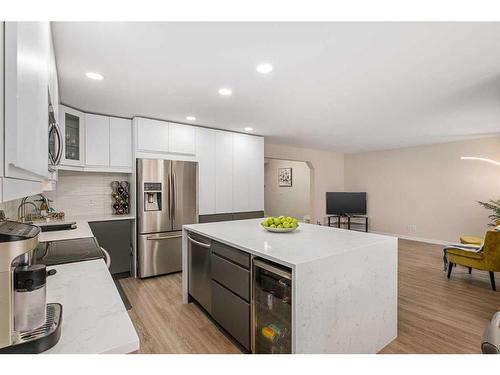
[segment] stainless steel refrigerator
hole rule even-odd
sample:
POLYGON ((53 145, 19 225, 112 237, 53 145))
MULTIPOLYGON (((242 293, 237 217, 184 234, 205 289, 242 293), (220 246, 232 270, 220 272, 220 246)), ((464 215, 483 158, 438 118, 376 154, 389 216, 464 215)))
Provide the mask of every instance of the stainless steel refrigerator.
POLYGON ((149 159, 137 159, 137 221, 138 273, 141 278, 182 271, 182 225, 196 223, 198 218, 197 211, 197 163, 193 162, 149 159))

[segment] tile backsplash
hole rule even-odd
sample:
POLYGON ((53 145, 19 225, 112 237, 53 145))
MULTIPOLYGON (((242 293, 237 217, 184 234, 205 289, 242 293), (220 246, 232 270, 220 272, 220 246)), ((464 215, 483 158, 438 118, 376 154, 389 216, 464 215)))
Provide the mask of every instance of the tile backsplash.
MULTIPOLYGON (((112 191, 111 184, 112 181, 129 181, 130 174, 97 172, 84 172, 64 171, 60 170, 56 190, 51 192, 45 192, 44 195, 52 201, 50 205, 58 211, 63 211, 69 217, 73 216, 92 215, 108 215, 114 213, 112 206, 114 202, 111 195, 112 191)), ((8 202, 0 204, 0 209, 3 209, 8 217, 13 219, 17 218, 17 210, 20 200, 8 202)))

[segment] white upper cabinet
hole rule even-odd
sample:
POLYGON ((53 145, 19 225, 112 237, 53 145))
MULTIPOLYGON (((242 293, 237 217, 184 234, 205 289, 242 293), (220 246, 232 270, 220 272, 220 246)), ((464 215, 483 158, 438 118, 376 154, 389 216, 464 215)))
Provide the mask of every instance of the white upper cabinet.
POLYGON ((249 188, 249 178, 250 160, 249 162, 250 153, 249 136, 242 134, 233 134, 233 150, 232 154, 233 168, 233 178, 232 182, 233 186, 233 212, 242 212, 249 211, 248 196, 250 191, 249 188))
POLYGON ((60 164, 64 166, 68 166, 83 167, 85 162, 84 156, 85 150, 85 114, 77 110, 61 105, 59 108, 59 124, 61 129, 63 140, 63 153, 60 164))
POLYGON ((141 151, 160 152, 169 153, 169 123, 162 121, 154 120, 143 118, 137 118, 137 150, 141 151))
POLYGON ((264 211, 264 137, 249 136, 248 141, 248 163, 249 167, 248 171, 249 175, 249 186, 248 203, 247 201, 249 211, 264 211))
POLYGON ((118 171, 131 172, 132 168, 132 150, 131 133, 132 131, 131 120, 92 114, 85 114, 85 121, 86 136, 85 141, 86 148, 85 165, 85 170, 108 171, 118 171))
POLYGON ((55 56, 55 52, 52 37, 49 37, 49 48, 48 75, 48 83, 49 99, 53 109, 56 121, 59 121, 59 93, 58 78, 56 61, 55 56))
POLYGON ((233 134, 233 208, 234 212, 264 211, 264 138, 242 134, 233 134))
POLYGON ((215 208, 215 213, 229 213, 233 212, 233 134, 229 132, 217 131, 215 139, 215 175, 216 185, 215 208))
POLYGON ((85 165, 92 167, 108 167, 110 164, 110 119, 106 116, 91 114, 85 114, 85 151, 86 149, 85 158, 85 165))
POLYGON ((194 155, 196 148, 196 128, 192 126, 177 124, 173 123, 169 123, 169 152, 174 153, 189 154, 194 155))
POLYGON ((20 179, 36 181, 42 181, 48 174, 48 69, 50 42, 50 27, 48 22, 5 22, 4 42, 5 80, 4 84, 5 98, 4 119, 5 147, 4 172, 5 176, 20 179))
POLYGON ((128 119, 110 117, 109 123, 110 131, 110 161, 109 163, 111 168, 121 168, 129 170, 132 170, 132 121, 128 119))
POLYGON ((215 199, 216 193, 216 135, 217 131, 210 129, 202 128, 198 128, 196 132, 196 147, 198 164, 199 178, 198 184, 199 188, 199 214, 201 215, 214 214, 216 205, 215 199))

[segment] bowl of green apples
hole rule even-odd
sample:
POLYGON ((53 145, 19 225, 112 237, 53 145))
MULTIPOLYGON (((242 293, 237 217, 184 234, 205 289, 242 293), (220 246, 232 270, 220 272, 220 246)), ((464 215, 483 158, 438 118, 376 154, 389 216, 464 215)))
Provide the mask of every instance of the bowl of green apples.
POLYGON ((297 229, 299 225, 297 219, 293 217, 287 216, 289 217, 282 216, 277 217, 270 217, 261 222, 261 226, 267 230, 267 231, 279 233, 284 233, 291 232, 297 229))

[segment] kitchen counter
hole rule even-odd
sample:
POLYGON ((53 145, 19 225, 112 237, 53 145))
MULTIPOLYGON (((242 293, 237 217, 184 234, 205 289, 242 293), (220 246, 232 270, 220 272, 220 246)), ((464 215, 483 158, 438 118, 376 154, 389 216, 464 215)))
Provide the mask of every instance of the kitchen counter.
POLYGON ((112 278, 105 264, 101 259, 53 266, 48 269, 56 269, 57 273, 47 278, 47 302, 57 302, 63 305, 63 315, 60 341, 45 353, 53 354, 98 354, 102 353, 121 354, 133 352, 139 350, 139 338, 120 297, 112 278))
MULTIPOLYGON (((84 216, 66 217, 62 220, 55 220, 50 222, 63 223, 76 222, 77 228, 70 230, 53 231, 47 232, 41 232, 39 236, 39 242, 45 242, 52 241, 73 239, 90 237, 94 237, 89 225, 89 222, 107 221, 124 220, 133 220, 136 218, 132 215, 93 215, 91 216, 84 216)), ((34 224, 42 225, 47 222, 35 222, 34 224)))
POLYGON ((292 270, 292 353, 376 353, 397 337, 397 238, 388 236, 347 230, 301 223, 296 231, 289 233, 270 233, 260 226, 261 219, 185 225, 183 229, 183 303, 189 302, 188 285, 189 274, 187 232, 193 232, 259 257, 284 265, 292 270))

